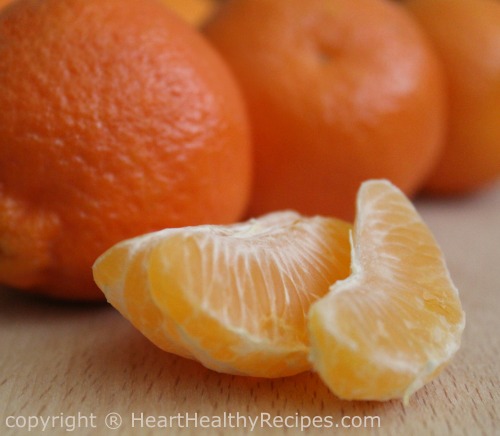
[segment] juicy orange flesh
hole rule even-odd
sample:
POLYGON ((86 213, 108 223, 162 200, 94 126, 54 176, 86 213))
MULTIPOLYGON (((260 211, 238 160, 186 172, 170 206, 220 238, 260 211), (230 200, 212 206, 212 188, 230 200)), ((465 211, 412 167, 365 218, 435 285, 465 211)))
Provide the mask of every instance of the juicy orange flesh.
MULTIPOLYGON (((202 348, 216 361, 229 361, 235 357, 246 356, 250 366, 258 364, 261 346, 267 347, 267 353, 273 353, 272 348, 285 349, 294 363, 302 353, 301 371, 307 368, 306 356, 307 352, 306 313, 310 304, 326 293, 331 282, 348 275, 349 255, 347 250, 349 226, 333 220, 319 219, 311 232, 300 222, 293 222, 281 229, 246 229, 236 235, 220 233, 215 227, 212 234, 203 233, 187 238, 173 238, 163 242, 151 261, 149 272, 153 299, 162 313, 168 314, 182 330, 182 336, 195 339, 194 352, 202 348)), ((194 347, 190 344, 185 344, 190 350, 194 347)), ((262 368, 265 374, 270 368, 262 368)), ((285 358, 282 363, 287 366, 285 358)))
POLYGON ((458 347, 464 319, 457 292, 449 276, 440 250, 432 235, 406 198, 395 188, 383 182, 365 184, 358 197, 358 215, 353 236, 353 274, 347 279, 334 285, 328 295, 312 307, 310 328, 314 344, 313 359, 323 377, 335 393, 345 398, 382 399, 401 397, 425 382, 448 360, 458 347))
MULTIPOLYGON (((358 399, 373 400, 387 400, 397 398, 403 398, 415 379, 415 375, 411 372, 397 371, 390 367, 378 363, 371 358, 370 352, 355 350, 339 341, 333 340, 325 328, 323 319, 312 316, 310 329, 315 331, 313 350, 321 350, 321 355, 311 357, 317 366, 316 370, 321 373, 323 379, 339 398, 354 400, 358 399)), ((423 384, 431 379, 441 371, 442 366, 435 367, 429 366, 428 372, 424 374, 420 383, 423 384)), ((416 384, 415 389, 421 386, 416 384)))
POLYGON ((152 341, 165 350, 201 361, 206 366, 216 370, 230 373, 269 377, 289 375, 309 369, 306 317, 310 304, 326 293, 331 283, 348 276, 350 263, 349 240, 350 225, 342 221, 318 217, 306 219, 291 211, 269 215, 246 224, 227 226, 202 226, 197 228, 173 229, 122 243, 111 249, 95 262, 94 271, 96 282, 105 293, 109 301, 152 341))
MULTIPOLYGON (((155 258, 165 278, 178 281, 178 287, 185 290, 186 296, 194 310, 201 310, 223 320, 225 324, 237 329, 244 328, 249 335, 265 334, 271 340, 292 335, 291 340, 305 340, 305 324, 304 307, 324 294, 332 282, 338 277, 346 277, 346 257, 339 263, 330 247, 335 247, 336 234, 328 236, 327 229, 319 234, 313 244, 302 244, 300 252, 293 241, 308 240, 306 232, 298 227, 261 235, 257 241, 255 236, 214 235, 208 238, 203 235, 179 241, 172 239, 162 245, 160 256, 155 258), (169 259, 167 272, 163 259, 169 259), (293 326, 293 330, 287 331, 287 326, 293 326)), ((161 292, 157 299, 170 297, 170 292, 161 292)), ((347 242, 345 230, 342 238, 347 242)), ((160 287, 154 291, 161 291, 160 287)))

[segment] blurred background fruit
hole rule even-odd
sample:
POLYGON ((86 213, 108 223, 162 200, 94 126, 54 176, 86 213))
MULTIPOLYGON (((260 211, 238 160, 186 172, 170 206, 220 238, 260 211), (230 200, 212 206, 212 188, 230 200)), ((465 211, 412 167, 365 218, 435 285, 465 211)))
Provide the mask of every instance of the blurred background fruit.
MULTIPOLYGON (((164 4, 187 22, 196 26, 201 24, 211 15, 222 0, 157 0, 164 4)), ((13 2, 13 0, 0 0, 0 8, 9 3, 13 2)))
POLYGON ((220 2, 222 0, 161 0, 165 5, 171 9, 188 22, 196 26, 201 24, 206 21, 208 17, 212 14, 220 2))
POLYGON ((251 154, 247 121, 242 98, 230 72, 219 56, 197 32, 155 0, 21 0, 4 9, 0 17, 0 275, 0 283, 66 298, 87 299, 104 298, 92 281, 91 266, 97 256, 117 241, 160 228, 208 223, 228 223, 239 219, 246 206, 250 188, 251 154))
POLYGON ((370 178, 388 178, 410 195, 420 188, 436 161, 442 144, 446 111, 443 80, 441 66, 421 29, 400 5, 384 0, 335 1, 313 0, 230 0, 225 2, 204 29, 205 34, 230 64, 245 94, 252 125, 255 151, 255 181, 250 213, 257 214, 277 209, 292 208, 306 214, 329 214, 346 218, 353 218, 356 191, 363 180, 370 178))
POLYGON ((450 111, 444 152, 427 185, 428 190, 438 193, 463 193, 475 190, 499 178, 500 174, 500 1, 493 0, 405 0, 405 4, 418 21, 434 45, 436 51, 444 63, 448 88, 450 111))

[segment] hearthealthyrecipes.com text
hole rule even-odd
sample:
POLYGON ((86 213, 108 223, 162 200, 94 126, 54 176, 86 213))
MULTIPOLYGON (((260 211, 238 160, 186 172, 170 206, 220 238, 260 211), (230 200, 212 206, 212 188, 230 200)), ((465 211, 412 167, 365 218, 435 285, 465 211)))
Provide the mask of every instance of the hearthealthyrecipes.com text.
POLYGON ((379 416, 344 416, 337 418, 330 416, 308 416, 297 413, 284 416, 263 412, 252 416, 235 412, 225 412, 220 415, 206 415, 195 412, 181 412, 171 415, 150 415, 143 413, 131 413, 127 415, 113 412, 101 417, 93 413, 87 414, 66 415, 62 413, 51 416, 32 416, 13 415, 7 416, 4 423, 7 428, 41 432, 60 429, 70 432, 80 429, 88 429, 104 427, 114 430, 122 428, 244 428, 252 431, 256 429, 271 428, 294 428, 302 431, 312 428, 380 428, 381 424, 379 416))

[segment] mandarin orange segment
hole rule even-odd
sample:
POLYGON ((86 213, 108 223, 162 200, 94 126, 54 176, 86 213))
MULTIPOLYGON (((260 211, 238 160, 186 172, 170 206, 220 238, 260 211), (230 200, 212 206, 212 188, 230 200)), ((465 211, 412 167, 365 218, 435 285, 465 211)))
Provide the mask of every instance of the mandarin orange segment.
POLYGON ((326 293, 330 284, 348 276, 350 263, 349 238, 350 225, 340 220, 321 217, 306 218, 294 212, 277 212, 243 223, 224 226, 203 226, 164 230, 120 243, 110 249, 97 260, 93 268, 95 281, 113 305, 154 343, 164 350, 196 359, 209 368, 222 372, 263 377, 281 377, 310 369, 306 317, 311 304, 326 293))
POLYGON ((133 320, 133 324, 147 336, 151 341, 164 350, 186 357, 192 357, 182 348, 177 345, 178 339, 175 327, 169 319, 164 318, 162 314, 154 305, 150 296, 150 287, 147 276, 148 272, 147 265, 149 261, 154 244, 150 243, 152 237, 142 236, 118 245, 112 249, 112 255, 99 257, 99 266, 94 268, 94 278, 99 285, 101 289, 106 289, 106 298, 110 303, 129 319, 133 320))
POLYGON ((352 239, 352 272, 348 279, 336 282, 325 297, 313 304, 309 313, 309 329, 311 341, 311 360, 316 371, 335 394, 344 399, 384 400, 398 398, 408 399, 413 392, 435 377, 458 349, 465 321, 457 290, 451 280, 442 253, 430 231, 407 198, 393 185, 385 181, 370 181, 363 184, 358 194, 356 219, 352 239))

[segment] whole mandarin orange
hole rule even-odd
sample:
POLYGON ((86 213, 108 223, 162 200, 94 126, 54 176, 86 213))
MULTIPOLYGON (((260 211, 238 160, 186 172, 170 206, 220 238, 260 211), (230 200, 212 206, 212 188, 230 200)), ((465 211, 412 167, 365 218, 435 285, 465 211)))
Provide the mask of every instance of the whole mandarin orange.
POLYGON ((446 111, 443 77, 441 66, 420 28, 401 6, 386 0, 231 0, 225 2, 203 30, 231 66, 244 91, 252 124, 255 153, 255 184, 250 209, 252 215, 277 209, 292 208, 306 214, 330 214, 349 219, 353 217, 356 192, 361 182, 369 178, 388 178, 408 194, 415 192, 422 184, 434 164, 441 149, 446 111))
POLYGON ((444 151, 426 186, 427 190, 435 193, 458 194, 474 191, 499 179, 500 175, 500 3, 496 0, 406 0, 406 5, 416 18, 429 36, 444 64, 448 85, 450 112, 444 151))
POLYGON ((157 229, 206 223, 228 223, 239 219, 246 206, 249 194, 251 171, 250 135, 243 101, 232 75, 220 57, 200 35, 161 4, 152 0, 21 0, 4 9, 0 17, 0 236, 0 283, 67 299, 100 299, 104 296, 93 283, 91 267, 98 255, 120 240, 157 229))

